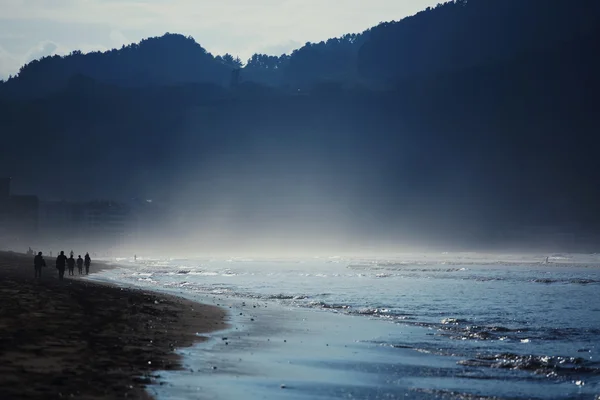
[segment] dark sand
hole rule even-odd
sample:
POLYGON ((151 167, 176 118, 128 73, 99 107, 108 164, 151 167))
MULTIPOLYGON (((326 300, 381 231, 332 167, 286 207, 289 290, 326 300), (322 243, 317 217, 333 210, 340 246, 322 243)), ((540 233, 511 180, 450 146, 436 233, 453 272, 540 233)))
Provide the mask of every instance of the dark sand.
MULTIPOLYGON (((44 268, 41 281, 34 279, 33 257, 0 252, 0 399, 113 399, 117 398, 150 399, 143 387, 154 383, 158 370, 171 370, 181 368, 179 357, 172 352, 176 348, 190 346, 201 338, 195 332, 208 332, 226 327, 224 320, 226 312, 220 308, 196 303, 175 297, 93 283, 81 279, 65 276, 63 283, 58 280, 53 258, 46 258, 48 267, 44 268)), ((92 272, 108 267, 92 262, 92 272)))

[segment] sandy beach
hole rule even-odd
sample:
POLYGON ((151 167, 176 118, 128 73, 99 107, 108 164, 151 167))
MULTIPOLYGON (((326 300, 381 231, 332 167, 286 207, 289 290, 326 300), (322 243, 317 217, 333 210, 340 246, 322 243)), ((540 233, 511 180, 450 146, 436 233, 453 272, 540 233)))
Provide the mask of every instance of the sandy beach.
MULTIPOLYGON (((41 280, 34 279, 33 257, 12 253, 0 252, 0 389, 0 399, 59 399, 66 398, 89 399, 149 399, 145 386, 154 383, 158 371, 181 369, 180 358, 172 351, 177 348, 187 347, 202 339, 197 333, 204 333, 225 328, 225 310, 212 306, 199 304, 175 297, 133 289, 128 289, 89 282, 76 276, 58 280, 53 260, 48 257, 41 280)), ((92 273, 109 266, 93 262, 92 273)))

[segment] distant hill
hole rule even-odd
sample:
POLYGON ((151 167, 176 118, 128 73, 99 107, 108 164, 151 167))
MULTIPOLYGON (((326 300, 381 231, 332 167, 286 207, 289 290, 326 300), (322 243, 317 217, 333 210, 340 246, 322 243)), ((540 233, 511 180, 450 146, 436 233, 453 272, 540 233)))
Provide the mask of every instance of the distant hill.
POLYGON ((186 83, 211 83, 223 86, 229 84, 234 65, 228 65, 221 57, 215 58, 190 37, 168 33, 163 36, 144 39, 138 44, 133 44, 104 52, 94 52, 86 54, 76 51, 64 57, 56 55, 32 61, 21 68, 18 75, 1 86, 4 96, 20 98, 41 97, 64 89, 73 76, 82 75, 104 83, 126 87, 159 86, 186 83))
MULTIPOLYGON (((105 52, 94 52, 86 54, 76 51, 66 56, 55 55, 32 61, 21 68, 18 75, 0 86, 0 94, 7 98, 23 98, 42 97, 65 88, 71 77, 78 75, 86 76, 100 82, 126 87, 159 86, 187 83, 210 83, 226 87, 231 84, 231 71, 242 67, 242 61, 229 54, 214 57, 191 38, 176 34, 166 34, 161 37, 155 37, 143 40, 138 44, 133 44, 105 52)), ((318 43, 309 43, 287 55, 275 56, 255 54, 246 63, 241 74, 242 81, 282 88, 311 88, 317 84, 334 81, 352 82, 358 80, 357 56, 368 32, 361 34, 350 34, 318 43)))
POLYGON ((276 56, 256 54, 249 59, 242 73, 244 79, 273 86, 309 89, 318 84, 326 82, 355 82, 359 79, 357 65, 358 53, 368 36, 368 30, 360 34, 349 34, 317 43, 308 43, 288 55, 276 56))
POLYGON ((487 65, 505 61, 525 52, 546 50, 579 37, 589 35, 600 23, 600 2, 593 0, 547 0, 543 2, 516 0, 455 0, 428 9, 397 22, 383 23, 372 29, 365 44, 360 50, 358 68, 363 78, 371 81, 386 82, 430 76, 482 65, 487 65))

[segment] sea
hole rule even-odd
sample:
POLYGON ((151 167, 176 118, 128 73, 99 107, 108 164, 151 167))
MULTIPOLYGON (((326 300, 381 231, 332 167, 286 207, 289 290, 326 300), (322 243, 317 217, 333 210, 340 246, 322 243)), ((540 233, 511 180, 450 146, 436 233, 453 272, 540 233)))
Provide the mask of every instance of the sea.
POLYGON ((92 275, 93 279, 169 293, 224 307, 229 311, 230 327, 224 331, 201 335, 209 339, 191 348, 180 349, 186 367, 181 371, 160 371, 149 391, 159 399, 551 399, 600 399, 600 254, 526 254, 436 253, 369 257, 328 256, 305 258, 136 258, 111 259, 117 268, 92 275))

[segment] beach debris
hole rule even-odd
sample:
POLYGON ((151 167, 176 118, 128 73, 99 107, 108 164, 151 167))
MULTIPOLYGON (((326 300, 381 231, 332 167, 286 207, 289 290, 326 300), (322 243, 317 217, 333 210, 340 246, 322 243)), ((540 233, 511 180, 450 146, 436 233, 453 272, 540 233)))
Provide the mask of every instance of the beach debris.
POLYGON ((217 369, 217 366, 213 366, 212 369, 215 370, 217 369))
POLYGON ((281 389, 285 389, 287 386, 285 384, 281 384, 280 387, 281 389))
POLYGON ((284 339, 283 341, 286 342, 288 341, 284 339))
POLYGON ((254 318, 249 319, 252 321, 254 321, 254 318))
POLYGON ((229 339, 226 337, 222 337, 223 342, 224 341, 229 339))

